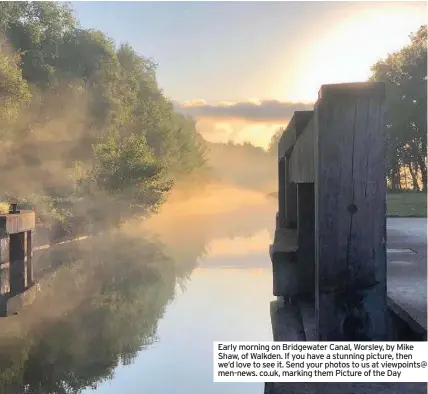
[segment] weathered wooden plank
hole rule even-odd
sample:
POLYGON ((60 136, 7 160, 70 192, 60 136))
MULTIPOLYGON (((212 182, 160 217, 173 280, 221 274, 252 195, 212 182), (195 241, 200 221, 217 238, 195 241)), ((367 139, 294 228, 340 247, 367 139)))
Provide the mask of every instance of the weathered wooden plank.
POLYGON ((278 218, 279 224, 278 228, 285 228, 286 224, 286 177, 285 158, 281 158, 278 162, 278 213, 279 217, 278 218))
POLYGON ((299 183, 309 183, 314 182, 314 121, 311 119, 295 143, 290 159, 290 178, 292 182, 299 183))
POLYGON ((31 230, 35 228, 35 212, 31 210, 27 210, 23 211, 21 209, 20 213, 12 214, 6 214, 0 215, 0 236, 3 236, 31 230))
POLYGON ((348 97, 353 98, 357 96, 361 98, 368 98, 378 100, 376 99, 384 100, 385 96, 385 87, 382 83, 376 82, 351 82, 353 83, 330 84, 326 85, 322 85, 319 91, 318 97, 321 99, 325 97, 342 99, 348 97))
POLYGON ((27 270, 27 232, 23 232, 15 234, 11 234, 10 239, 10 291, 12 295, 16 295, 26 290, 27 284, 27 277, 28 279, 27 270))
POLYGON ((317 329, 320 340, 387 340, 386 291, 386 232, 385 157, 384 153, 385 141, 383 122, 384 102, 384 84, 347 84, 342 86, 323 86, 315 110, 315 213, 317 286, 316 291, 316 305, 317 329))
POLYGON ((315 314, 315 310, 314 303, 304 302, 299 302, 299 305, 302 322, 303 327, 305 334, 305 341, 317 341, 316 321, 315 314))
POLYGON ((0 297, 3 295, 7 294, 10 290, 9 271, 9 263, 3 263, 5 264, 0 264, 0 297))
POLYGON ((297 231, 293 229, 288 229, 280 228, 275 231, 274 241, 273 246, 272 252, 297 252, 297 231))
POLYGON ((29 230, 31 231, 27 231, 26 236, 26 273, 27 276, 26 281, 27 286, 32 286, 34 283, 34 279, 33 258, 33 231, 29 230))
POLYGON ((285 213, 284 211, 285 219, 285 227, 295 229, 297 226, 297 185, 291 182, 290 161, 290 157, 286 155, 285 162, 285 213))
POLYGON ((297 228, 297 188, 296 184, 292 182, 291 163, 291 155, 296 142, 312 117, 314 111, 296 111, 293 116, 289 124, 281 137, 279 144, 279 154, 278 158, 279 168, 279 182, 281 197, 279 202, 280 206, 280 218, 282 218, 281 212, 283 214, 286 222, 280 221, 281 224, 288 228, 297 228), (284 178, 285 177, 284 183, 282 183, 284 178))
POLYGON ((295 230, 283 229, 277 229, 275 233, 274 243, 271 245, 269 250, 272 263, 273 279, 273 295, 277 296, 290 297, 299 293, 299 285, 297 273, 296 259, 297 243, 297 234, 295 230))
POLYGON ((270 304, 270 309, 273 339, 275 341, 305 341, 305 336, 302 325, 298 306, 287 303, 282 304, 277 301, 272 301, 270 304))
POLYGON ((280 252, 274 254, 272 258, 273 289, 273 295, 276 296, 285 297, 286 299, 297 296, 299 294, 300 284, 298 281, 298 271, 297 267, 296 260, 291 259, 289 255, 280 252))
POLYGON ((295 111, 292 118, 286 128, 279 141, 278 146, 278 160, 279 160, 288 155, 290 155, 292 149, 300 135, 313 115, 313 111, 295 111))
POLYGON ((298 213, 297 242, 298 246, 297 255, 298 281, 300 285, 300 295, 314 300, 315 288, 315 196, 313 183, 300 183, 298 186, 298 213))
POLYGON ((5 262, 8 262, 9 260, 9 236, 0 236, 0 265, 5 262))

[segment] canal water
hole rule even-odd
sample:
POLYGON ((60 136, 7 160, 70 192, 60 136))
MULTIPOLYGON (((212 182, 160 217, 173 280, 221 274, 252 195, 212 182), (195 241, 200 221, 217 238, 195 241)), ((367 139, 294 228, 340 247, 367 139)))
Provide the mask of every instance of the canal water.
POLYGON ((268 250, 272 239, 276 208, 275 201, 260 193, 221 187, 206 191, 197 197, 179 198, 166 205, 159 214, 147 222, 129 224, 118 236, 90 245, 83 254, 70 249, 44 256, 44 260, 61 260, 60 269, 48 270, 31 310, 9 322, 0 324, 0 361, 8 372, 0 375, 1 392, 46 393, 81 393, 111 394, 115 393, 188 394, 263 394, 263 384, 233 383, 213 383, 212 342, 224 340, 272 340, 269 305, 272 300, 272 274, 268 250), (142 245, 145 252, 141 255, 138 247, 126 237, 132 234, 142 238, 136 245, 142 245), (79 254, 70 258, 65 270, 61 271, 62 257, 79 254))

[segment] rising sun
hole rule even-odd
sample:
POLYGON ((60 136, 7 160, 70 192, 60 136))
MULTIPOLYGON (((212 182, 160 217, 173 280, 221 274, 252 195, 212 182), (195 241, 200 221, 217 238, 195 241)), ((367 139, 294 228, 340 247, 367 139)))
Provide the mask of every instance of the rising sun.
POLYGON ((360 10, 341 17, 339 20, 323 21, 320 26, 313 26, 313 31, 317 31, 317 35, 312 37, 312 46, 303 47, 301 51, 295 55, 298 60, 294 64, 292 70, 288 69, 287 74, 294 73, 295 77, 291 83, 287 81, 287 88, 282 93, 283 101, 289 101, 312 102, 316 100, 319 88, 323 84, 361 81, 367 81, 371 75, 371 66, 389 54, 401 48, 409 43, 409 34, 416 31, 425 22, 426 16, 422 13, 416 13, 414 8, 402 3, 380 3, 383 7, 378 7, 377 3, 370 3, 375 5, 370 9, 360 10))

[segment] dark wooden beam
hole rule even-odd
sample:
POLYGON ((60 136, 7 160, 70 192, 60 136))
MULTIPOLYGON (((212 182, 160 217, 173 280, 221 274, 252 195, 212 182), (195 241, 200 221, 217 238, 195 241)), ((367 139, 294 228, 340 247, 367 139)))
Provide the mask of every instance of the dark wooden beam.
POLYGON ((385 162, 384 85, 379 83, 357 84, 326 85, 321 88, 320 98, 315 107, 315 190, 316 278, 315 305, 318 339, 328 341, 348 340, 353 341, 388 340, 386 292, 386 203, 385 162))
POLYGON ((298 246, 297 253, 297 280, 300 288, 299 292, 302 298, 314 300, 315 294, 315 196, 313 183, 301 183, 297 185, 298 202, 297 207, 298 215, 297 242, 298 246))

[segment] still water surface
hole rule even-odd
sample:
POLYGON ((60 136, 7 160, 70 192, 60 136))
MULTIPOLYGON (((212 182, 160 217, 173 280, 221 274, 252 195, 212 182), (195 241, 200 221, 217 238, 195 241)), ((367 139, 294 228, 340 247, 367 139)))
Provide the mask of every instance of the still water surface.
MULTIPOLYGON (((151 235, 134 242, 123 235, 92 242, 86 250, 82 245, 79 250, 52 251, 39 260, 59 262, 59 269, 53 263, 41 283, 41 290, 30 310, 23 314, 0 322, 0 393, 39 394, 61 393, 108 394, 118 393, 183 394, 263 394, 263 384, 213 384, 212 342, 218 340, 272 340, 269 310, 269 304, 272 299, 272 276, 268 247, 271 242, 275 212, 274 202, 260 194, 222 190, 202 198, 172 205, 143 226, 151 235), (155 235, 157 242, 145 240, 155 235)), ((144 229, 133 227, 129 233, 138 233, 144 229)))
MULTIPOLYGON (((104 383, 95 391, 100 394, 108 394, 124 392, 131 394, 149 393, 194 394, 200 393, 211 394, 263 394, 263 384, 240 384, 212 383, 212 340, 272 340, 269 311, 269 303, 272 299, 272 275, 267 262, 266 253, 252 253, 246 255, 229 257, 225 262, 218 258, 207 258, 193 272, 190 282, 185 290, 177 294, 175 299, 168 307, 158 327, 158 342, 147 349, 140 352, 134 364, 117 368, 113 380, 104 383), (230 265, 236 263, 235 267, 222 267, 223 263, 230 265)), ((94 391, 88 389, 87 394, 94 391)))

